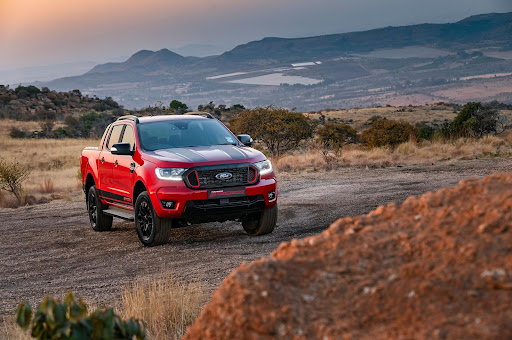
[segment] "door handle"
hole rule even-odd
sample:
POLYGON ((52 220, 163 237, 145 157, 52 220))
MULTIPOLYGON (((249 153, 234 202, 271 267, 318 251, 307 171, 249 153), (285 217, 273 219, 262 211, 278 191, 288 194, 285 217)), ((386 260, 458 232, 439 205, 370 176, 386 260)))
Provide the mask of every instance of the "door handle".
POLYGON ((105 160, 103 156, 100 160, 102 164, 103 164, 105 160))
POLYGON ((115 167, 117 167, 119 163, 118 162, 116 159, 114 163, 115 167))

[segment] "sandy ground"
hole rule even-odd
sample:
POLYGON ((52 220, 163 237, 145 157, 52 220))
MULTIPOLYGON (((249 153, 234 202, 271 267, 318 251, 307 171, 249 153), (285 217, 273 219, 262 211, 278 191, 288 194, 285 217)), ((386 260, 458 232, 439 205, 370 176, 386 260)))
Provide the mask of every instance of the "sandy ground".
POLYGON ((47 294, 61 296, 70 290, 91 302, 112 304, 119 296, 124 285, 136 278, 150 277, 162 271, 172 271, 177 278, 188 281, 203 281, 209 293, 213 291, 231 271, 244 261, 251 261, 270 254, 282 242, 319 233, 340 217, 364 214, 378 206, 390 202, 402 202, 406 197, 454 185, 462 178, 481 177, 494 172, 512 171, 512 160, 488 159, 475 161, 464 161, 432 167, 411 167, 376 169, 347 168, 330 172, 279 175, 279 214, 278 226, 272 234, 259 237, 248 237, 238 223, 211 223, 173 230, 169 244, 152 248, 145 248, 138 242, 133 223, 114 220, 114 228, 111 232, 97 233, 90 228, 84 202, 53 202, 43 205, 0 210, 0 231, 4 236, 0 246, 0 318, 13 314, 17 304, 23 299, 36 304, 47 294))

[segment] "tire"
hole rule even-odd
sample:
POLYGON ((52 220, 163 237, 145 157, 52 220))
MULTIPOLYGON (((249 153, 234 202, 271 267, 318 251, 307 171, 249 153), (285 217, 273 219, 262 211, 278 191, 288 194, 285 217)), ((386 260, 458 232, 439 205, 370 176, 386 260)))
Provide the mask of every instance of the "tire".
POLYGON ((102 203, 100 197, 99 199, 98 190, 94 184, 88 191, 87 200, 87 208, 90 220, 91 225, 93 230, 98 232, 110 230, 112 228, 113 218, 112 216, 109 216, 103 213, 105 207, 102 203))
POLYGON ((266 209, 261 213, 258 219, 243 221, 242 225, 245 231, 250 235, 256 236, 268 234, 272 232, 276 226, 278 214, 278 209, 277 204, 274 207, 266 209))
POLYGON ((136 228, 139 239, 144 246, 154 246, 163 244, 168 242, 172 227, 172 219, 163 219, 157 216, 154 210, 148 192, 144 191, 137 197, 135 205, 135 218, 136 228))

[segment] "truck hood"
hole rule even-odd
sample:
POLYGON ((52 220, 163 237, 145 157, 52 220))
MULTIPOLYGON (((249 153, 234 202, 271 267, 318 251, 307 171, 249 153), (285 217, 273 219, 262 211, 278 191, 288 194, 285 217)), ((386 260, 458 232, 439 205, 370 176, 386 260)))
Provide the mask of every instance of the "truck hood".
POLYGON ((267 159, 262 153, 249 147, 229 145, 214 145, 212 146, 205 146, 181 148, 174 148, 145 152, 144 153, 143 159, 157 164, 160 166, 173 167, 190 167, 204 165, 229 164, 238 163, 253 163, 267 159))

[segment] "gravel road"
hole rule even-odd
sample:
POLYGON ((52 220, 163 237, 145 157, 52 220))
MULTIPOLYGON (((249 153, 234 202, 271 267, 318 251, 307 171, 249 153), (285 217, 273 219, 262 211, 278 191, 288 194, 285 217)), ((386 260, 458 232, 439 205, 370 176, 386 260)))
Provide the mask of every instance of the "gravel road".
POLYGON ((251 261, 270 254, 281 242, 320 233, 339 217, 364 214, 378 206, 390 202, 401 203, 406 197, 454 185, 463 178, 484 176, 494 172, 512 171, 512 160, 459 161, 455 164, 445 164, 441 166, 374 169, 348 168, 330 172, 283 174, 279 176, 279 215, 278 226, 272 234, 259 237, 248 237, 238 223, 214 223, 173 230, 169 244, 152 248, 144 248, 137 239, 134 224, 115 219, 112 232, 95 233, 90 227, 82 196, 73 202, 57 201, 46 204, 13 209, 0 209, 0 231, 4 238, 0 245, 0 318, 13 314, 17 304, 24 299, 36 304, 46 295, 62 295, 69 291, 97 304, 105 303, 110 304, 120 296, 123 286, 136 278, 152 276, 162 271, 171 271, 177 278, 187 281, 203 280, 208 292, 212 292, 231 271, 244 261, 251 261))

